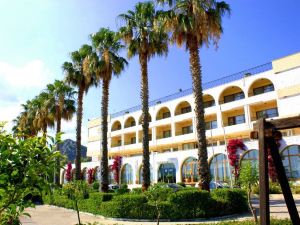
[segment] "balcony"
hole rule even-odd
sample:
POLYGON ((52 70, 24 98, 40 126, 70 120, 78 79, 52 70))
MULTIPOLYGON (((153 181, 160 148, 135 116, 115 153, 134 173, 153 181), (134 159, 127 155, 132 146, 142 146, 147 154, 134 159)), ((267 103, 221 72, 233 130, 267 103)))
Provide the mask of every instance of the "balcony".
POLYGON ((258 102, 255 104, 250 105, 249 108, 250 113, 251 121, 255 121, 260 118, 271 118, 280 116, 278 114, 277 101, 275 100, 271 100, 273 101, 262 102, 258 102))

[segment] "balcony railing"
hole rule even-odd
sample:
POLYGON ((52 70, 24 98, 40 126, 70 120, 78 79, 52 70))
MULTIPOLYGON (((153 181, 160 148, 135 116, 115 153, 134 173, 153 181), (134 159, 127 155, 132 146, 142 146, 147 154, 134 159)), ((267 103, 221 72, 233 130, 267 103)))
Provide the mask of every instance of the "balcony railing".
MULTIPOLYGON (((232 82, 241 79, 245 77, 253 76, 253 75, 267 71, 272 69, 272 64, 271 62, 259 66, 242 71, 222 78, 212 81, 203 84, 203 90, 208 89, 222 85, 226 83, 232 82)), ((190 88, 164 97, 149 102, 149 106, 152 106, 163 103, 182 97, 192 94, 192 88, 190 88)), ((113 118, 129 113, 141 110, 141 105, 140 105, 127 109, 111 114, 112 119, 113 118)))
POLYGON ((157 141, 158 139, 162 139, 171 137, 171 135, 169 136, 156 136, 157 141))
POLYGON ((179 136, 193 133, 193 131, 189 131, 185 132, 176 132, 176 134, 174 135, 179 136))
POLYGON ((112 144, 111 147, 120 147, 121 145, 121 143, 116 143, 118 144, 112 144))

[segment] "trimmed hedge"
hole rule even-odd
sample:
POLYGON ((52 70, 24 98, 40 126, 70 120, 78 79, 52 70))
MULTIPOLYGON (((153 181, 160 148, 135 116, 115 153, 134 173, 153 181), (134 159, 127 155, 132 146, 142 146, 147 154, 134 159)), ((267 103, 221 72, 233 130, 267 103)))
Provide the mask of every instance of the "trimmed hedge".
POLYGON ((211 197, 217 201, 217 204, 214 205, 216 210, 220 211, 220 215, 226 215, 230 214, 246 212, 248 209, 247 201, 246 196, 246 192, 240 189, 216 189, 211 192, 211 197))
MULTIPOLYGON (((185 188, 176 192, 170 192, 167 201, 160 203, 161 213, 160 219, 187 219, 209 217, 239 213, 247 211, 247 200, 246 202, 245 192, 235 189, 218 189, 211 192, 211 193, 193 188, 185 188)), ((147 197, 142 193, 138 194, 132 193, 120 194, 104 193, 92 192, 88 199, 79 200, 78 205, 80 211, 88 212, 114 218, 143 219, 156 219, 156 208, 154 203, 148 201, 147 197)), ((43 197, 45 203, 67 208, 74 209, 73 202, 63 195, 58 191, 54 192, 52 203, 49 194, 43 197)))

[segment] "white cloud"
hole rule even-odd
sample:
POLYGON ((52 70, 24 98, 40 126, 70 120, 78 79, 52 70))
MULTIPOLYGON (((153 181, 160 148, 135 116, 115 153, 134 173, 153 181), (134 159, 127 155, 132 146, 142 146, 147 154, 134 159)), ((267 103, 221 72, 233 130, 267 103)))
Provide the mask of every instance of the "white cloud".
POLYGON ((54 76, 46 66, 43 61, 39 60, 34 60, 29 62, 23 66, 19 67, 13 65, 6 62, 0 61, 0 121, 7 121, 8 123, 6 127, 7 130, 10 130, 12 126, 12 120, 16 118, 22 110, 21 105, 22 103, 38 94, 45 87, 47 83, 51 82, 54 78, 54 76))
POLYGON ((1 82, 5 84, 7 88, 14 88, 12 89, 20 88, 24 89, 35 88, 42 88, 49 82, 53 79, 53 75, 49 69, 46 66, 43 61, 39 60, 35 60, 28 62, 25 66, 17 67, 6 62, 0 62, 0 78, 1 82))

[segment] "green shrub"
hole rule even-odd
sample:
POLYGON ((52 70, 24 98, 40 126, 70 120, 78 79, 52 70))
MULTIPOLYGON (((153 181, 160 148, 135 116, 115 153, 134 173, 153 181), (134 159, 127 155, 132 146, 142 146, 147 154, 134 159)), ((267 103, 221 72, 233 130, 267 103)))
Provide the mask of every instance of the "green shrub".
POLYGON ((120 195, 125 194, 130 192, 130 188, 129 190, 128 187, 126 184, 122 184, 119 189, 117 189, 116 188, 115 193, 120 194, 120 195))
POLYGON ((219 215, 223 215, 246 212, 248 208, 246 197, 246 192, 240 189, 216 189, 211 192, 211 194, 212 198, 216 200, 217 204, 215 206, 217 211, 218 209, 219 211, 219 215))
POLYGON ((281 194, 282 192, 281 188, 279 184, 280 183, 274 182, 270 182, 269 185, 269 193, 272 194, 281 194))
POLYGON ((96 182, 93 182, 92 187, 93 190, 97 190, 98 191, 100 186, 98 181, 94 181, 96 182))
POLYGON ((142 194, 142 188, 133 188, 131 192, 133 194, 142 194))
POLYGON ((102 193, 102 202, 104 202, 112 200, 114 195, 113 193, 102 193))
POLYGON ((169 201, 173 207, 174 214, 175 218, 185 218, 183 219, 196 218, 206 216, 207 213, 210 209, 212 205, 212 200, 208 191, 202 191, 195 189, 187 189, 189 190, 185 190, 179 191, 174 193, 169 196, 169 201))
POLYGON ((152 208, 147 204, 147 200, 145 196, 140 194, 126 194, 122 195, 118 195, 114 197, 112 201, 107 202, 103 202, 100 207, 101 213, 104 216, 116 218, 130 218, 135 219, 150 218, 154 218, 151 214, 152 208))

